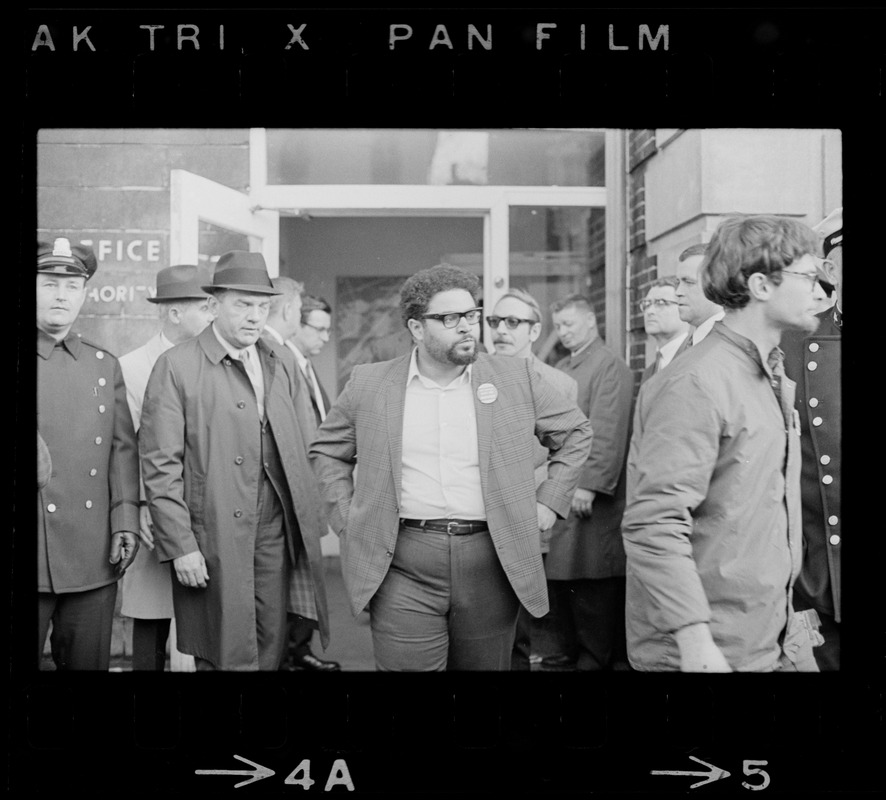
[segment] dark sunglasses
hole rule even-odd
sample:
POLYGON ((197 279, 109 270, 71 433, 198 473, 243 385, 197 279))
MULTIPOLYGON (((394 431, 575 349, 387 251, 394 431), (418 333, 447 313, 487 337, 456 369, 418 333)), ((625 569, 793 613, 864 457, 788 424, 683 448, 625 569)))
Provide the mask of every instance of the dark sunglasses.
POLYGON ((503 321, 508 329, 513 330, 517 328, 522 323, 527 323, 531 325, 536 324, 538 320, 525 319, 517 318, 513 316, 502 317, 494 316, 487 316, 486 319, 487 323, 493 330, 497 329, 502 321, 503 321))

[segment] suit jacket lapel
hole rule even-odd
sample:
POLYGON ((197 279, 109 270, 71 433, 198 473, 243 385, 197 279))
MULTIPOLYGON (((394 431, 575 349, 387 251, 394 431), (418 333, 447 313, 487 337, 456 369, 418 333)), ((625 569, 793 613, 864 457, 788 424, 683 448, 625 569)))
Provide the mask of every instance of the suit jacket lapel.
POLYGON ((492 440, 493 415, 498 399, 490 403, 480 402, 477 391, 478 387, 486 383, 494 385, 490 379, 490 373, 482 356, 473 364, 471 386, 476 417, 479 463, 482 490, 485 498, 486 494, 486 486, 492 440))
POLYGON ((387 375, 386 411, 390 457, 398 506, 401 499, 402 453, 402 438, 406 383, 410 360, 410 356, 405 356, 394 363, 387 375))

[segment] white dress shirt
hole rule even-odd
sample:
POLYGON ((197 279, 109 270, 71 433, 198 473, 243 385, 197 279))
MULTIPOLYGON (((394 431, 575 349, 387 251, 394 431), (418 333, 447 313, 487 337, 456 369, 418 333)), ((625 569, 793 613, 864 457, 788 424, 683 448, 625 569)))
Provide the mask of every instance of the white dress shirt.
POLYGON ((658 348, 658 352, 661 356, 658 371, 662 370, 672 361, 678 350, 688 335, 688 331, 681 334, 658 348))
POLYGON ((323 397, 316 375, 306 356, 302 353, 296 345, 289 341, 285 342, 295 355, 298 365, 310 388, 320 415, 321 421, 325 419, 327 411, 324 404, 323 397))
POLYGON ((693 336, 692 341, 693 346, 697 344, 705 338, 710 332, 716 322, 723 319, 725 315, 725 310, 720 310, 702 323, 694 330, 692 336, 693 336))
POLYGON ((401 487, 401 517, 415 519, 461 519, 486 520, 480 477, 477 427, 471 380, 472 369, 469 364, 462 374, 444 388, 420 373, 417 362, 417 349, 414 348, 407 378, 403 419, 401 487))
POLYGON ((229 354, 232 359, 242 361, 254 390, 259 418, 264 420, 264 395, 263 372, 255 343, 243 349, 234 348, 220 335, 214 323, 212 323, 213 332, 218 340, 229 354), (250 363, 246 363, 243 354, 247 354, 250 363))

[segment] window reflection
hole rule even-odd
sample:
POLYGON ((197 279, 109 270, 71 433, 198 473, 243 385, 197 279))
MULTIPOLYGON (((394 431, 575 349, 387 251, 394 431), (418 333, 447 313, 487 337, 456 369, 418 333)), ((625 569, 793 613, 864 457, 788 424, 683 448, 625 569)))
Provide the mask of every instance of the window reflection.
POLYGON ((301 185, 528 185, 543 186, 604 186, 604 131, 519 130, 267 129, 268 184, 301 185))
POLYGON ((605 330, 605 209, 584 207, 511 207, 509 221, 510 235, 509 280, 511 286, 525 289, 538 301, 543 313, 543 330, 533 349, 537 356, 548 363, 553 363, 568 354, 559 343, 551 323, 550 304, 572 293, 581 293, 590 297, 600 331, 605 330))

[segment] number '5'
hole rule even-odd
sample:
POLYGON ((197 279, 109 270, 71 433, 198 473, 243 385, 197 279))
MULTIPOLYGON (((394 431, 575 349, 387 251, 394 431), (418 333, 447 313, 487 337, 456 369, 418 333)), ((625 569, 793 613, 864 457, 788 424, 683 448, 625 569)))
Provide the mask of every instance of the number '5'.
POLYGON ((762 783, 758 784, 753 784, 743 781, 742 786, 747 789, 754 790, 762 790, 768 787, 770 781, 770 777, 767 772, 759 768, 760 767, 768 765, 768 761, 745 760, 743 763, 743 771, 745 775, 758 775, 762 776, 762 783))

